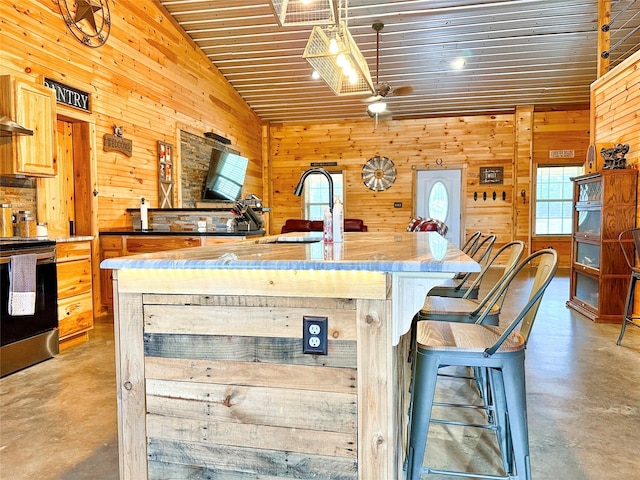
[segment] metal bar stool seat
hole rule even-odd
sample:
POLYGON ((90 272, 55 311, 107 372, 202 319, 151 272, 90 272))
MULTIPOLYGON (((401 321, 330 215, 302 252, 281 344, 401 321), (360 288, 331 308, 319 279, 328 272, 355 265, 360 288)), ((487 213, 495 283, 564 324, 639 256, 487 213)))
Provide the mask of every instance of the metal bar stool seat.
POLYGON ((633 228, 621 232, 617 239, 631 273, 627 295, 624 316, 622 321, 621 330, 616 344, 620 346, 628 324, 638 327, 640 327, 640 316, 633 316, 633 308, 634 304, 636 283, 640 277, 640 267, 635 266, 635 261, 636 255, 640 250, 640 228, 633 228), (631 245, 631 252, 628 252, 631 237, 634 241, 631 245))

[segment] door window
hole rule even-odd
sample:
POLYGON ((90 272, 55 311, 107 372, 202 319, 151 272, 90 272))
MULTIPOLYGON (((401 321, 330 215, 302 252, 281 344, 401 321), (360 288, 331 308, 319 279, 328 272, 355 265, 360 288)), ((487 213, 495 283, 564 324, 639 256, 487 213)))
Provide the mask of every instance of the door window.
POLYGON ((440 181, 436 181, 433 186, 429 195, 428 202, 428 207, 429 217, 439 220, 444 223, 445 223, 448 214, 449 206, 449 195, 445 185, 440 181))

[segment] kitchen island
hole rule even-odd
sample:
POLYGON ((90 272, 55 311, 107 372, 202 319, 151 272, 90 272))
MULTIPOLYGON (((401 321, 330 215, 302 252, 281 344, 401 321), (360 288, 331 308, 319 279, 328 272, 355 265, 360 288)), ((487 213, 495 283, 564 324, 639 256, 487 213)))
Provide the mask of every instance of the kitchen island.
POLYGON ((403 465, 407 435, 408 384, 411 364, 407 363, 411 321, 432 286, 460 271, 479 271, 478 265, 436 233, 346 233, 344 243, 324 244, 312 233, 293 233, 237 243, 198 247, 103 260, 101 268, 113 269, 120 463, 121 480, 181 478, 295 478, 372 480, 404 478, 403 465), (326 319, 327 355, 303 353, 303 317, 326 319))

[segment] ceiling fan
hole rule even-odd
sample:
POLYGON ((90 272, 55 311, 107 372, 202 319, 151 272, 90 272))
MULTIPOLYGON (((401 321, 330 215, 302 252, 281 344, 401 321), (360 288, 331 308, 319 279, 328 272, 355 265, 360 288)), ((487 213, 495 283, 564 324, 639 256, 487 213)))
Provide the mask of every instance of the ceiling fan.
POLYGON ((384 99, 391 96, 399 96, 408 95, 413 92, 413 87, 409 85, 401 86, 394 88, 386 82, 379 82, 379 76, 380 32, 384 28, 384 24, 380 21, 375 21, 372 26, 373 30, 376 31, 376 74, 375 95, 371 96, 364 100, 368 104, 367 108, 367 112, 371 118, 376 118, 377 121, 379 115, 384 114, 387 110, 387 105, 384 99))

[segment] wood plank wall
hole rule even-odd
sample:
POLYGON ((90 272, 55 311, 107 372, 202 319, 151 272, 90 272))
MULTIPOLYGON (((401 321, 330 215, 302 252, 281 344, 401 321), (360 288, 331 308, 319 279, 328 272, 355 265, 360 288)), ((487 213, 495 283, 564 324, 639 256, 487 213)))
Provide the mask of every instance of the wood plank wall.
POLYGON ((640 51, 636 53, 592 84, 591 91, 592 104, 591 108, 592 126, 591 142, 595 145, 597 154, 598 168, 602 167, 602 159, 599 153, 601 148, 610 147, 618 143, 629 144, 630 149, 627 155, 627 165, 638 166, 640 162, 640 51))
MULTIPOLYGON (((572 110, 536 112, 531 107, 518 110, 518 118, 526 115, 526 121, 516 119, 516 114, 464 116, 380 122, 377 127, 370 119, 360 121, 270 125, 265 143, 269 145, 268 169, 271 179, 268 195, 271 199, 271 231, 278 232, 287 218, 301 218, 302 202, 293 192, 302 173, 314 162, 336 161, 339 166, 328 169, 344 172, 346 185, 345 218, 362 218, 370 231, 404 231, 414 214, 413 196, 415 170, 438 167, 441 159, 442 168, 454 168, 466 165, 466 180, 463 212, 467 234, 477 230, 498 235, 498 245, 520 238, 528 242, 530 233, 529 205, 533 186, 532 174, 534 163, 544 163, 549 149, 573 149, 578 162, 584 162, 588 145, 589 110, 572 110), (398 173, 394 186, 383 192, 372 192, 361 181, 361 167, 367 159, 376 155, 386 156, 395 163, 398 173), (479 167, 504 167, 504 183, 500 185, 479 185, 479 167), (524 188, 526 192, 526 203, 523 208, 520 192, 524 188), (402 202, 402 208, 394 208, 394 202, 402 202), (492 199, 493 190, 497 192, 497 201, 492 199), (501 199, 504 190, 507 199, 501 199), (481 200, 487 192, 487 200, 481 200)), ((562 255, 562 264, 568 266, 569 259, 562 255)))
MULTIPOLYGON (((92 94, 92 114, 76 113, 79 119, 95 123, 97 144, 95 159, 97 163, 97 181, 94 188, 99 192, 96 212, 98 229, 128 226, 130 221, 125 209, 138 206, 141 197, 151 199, 151 207, 157 207, 158 177, 157 140, 179 145, 179 128, 184 128, 196 134, 211 131, 231 139, 233 147, 250 159, 245 191, 262 196, 262 166, 261 121, 219 72, 155 1, 133 2, 109 2, 112 20, 111 34, 106 44, 99 48, 87 48, 73 37, 62 20, 55 0, 24 0, 20 2, 0 2, 0 73, 40 83, 43 75, 92 94), (133 156, 129 158, 119 153, 102 151, 102 135, 113 133, 113 125, 124 126, 124 137, 133 141, 133 156)), ((71 116, 76 114, 72 109, 63 107, 58 111, 71 116)))
MULTIPOLYGON (((628 165, 638 168, 640 161, 640 52, 637 52, 591 85, 591 141, 596 147, 598 166, 602 166, 602 159, 599 154, 600 149, 610 147, 618 143, 629 143, 630 149, 626 156, 628 165)), ((634 309, 634 315, 640 310, 640 296, 636 290, 634 309)), ((636 219, 640 218, 640 188, 637 192, 637 203, 638 207, 636 219)))

